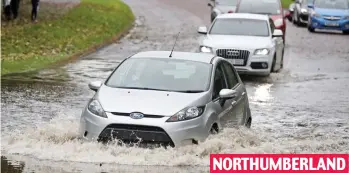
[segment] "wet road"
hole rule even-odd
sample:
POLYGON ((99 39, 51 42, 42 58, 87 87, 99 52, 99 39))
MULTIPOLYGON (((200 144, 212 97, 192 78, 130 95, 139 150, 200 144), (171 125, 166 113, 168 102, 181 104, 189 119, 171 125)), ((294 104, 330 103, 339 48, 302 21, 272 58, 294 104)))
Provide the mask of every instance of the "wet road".
POLYGON ((49 172, 53 173, 66 172, 201 172, 208 172, 209 153, 349 153, 349 48, 349 37, 342 34, 310 33, 304 28, 295 27, 288 23, 285 56, 285 69, 267 78, 242 76, 248 90, 253 118, 252 130, 239 129, 227 129, 197 146, 188 146, 170 150, 131 148, 111 145, 107 146, 95 143, 82 142, 77 138, 79 118, 82 109, 93 94, 87 87, 88 82, 105 78, 121 60, 139 51, 150 50, 171 50, 176 34, 181 31, 175 50, 186 51, 196 51, 199 35, 195 32, 198 26, 208 24, 209 18, 208 8, 205 1, 195 0, 188 2, 184 0, 150 0, 144 1, 126 0, 137 16, 136 27, 124 39, 97 52, 68 65, 54 69, 49 69, 23 76, 10 76, 2 80, 1 101, 1 135, 2 163, 1 172, 16 172, 49 172))

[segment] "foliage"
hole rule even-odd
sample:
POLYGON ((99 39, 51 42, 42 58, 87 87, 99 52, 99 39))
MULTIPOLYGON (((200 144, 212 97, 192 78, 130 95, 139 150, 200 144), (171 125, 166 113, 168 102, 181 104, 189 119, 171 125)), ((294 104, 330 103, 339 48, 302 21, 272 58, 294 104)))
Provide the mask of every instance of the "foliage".
MULTIPOLYGON (((46 10, 40 10, 38 15, 40 22, 36 24, 32 24, 25 20, 19 19, 20 20, 2 25, 1 42, 1 60, 2 66, 1 71, 2 75, 9 73, 33 70, 45 67, 60 60, 66 59, 78 53, 85 51, 94 46, 100 44, 113 37, 127 30, 132 25, 134 18, 132 12, 128 6, 119 0, 82 0, 82 2, 77 6, 60 15, 58 14, 67 8, 40 3, 40 8, 46 8, 46 10), (45 16, 44 20, 41 16, 45 16)), ((30 18, 30 14, 26 17, 30 18)))

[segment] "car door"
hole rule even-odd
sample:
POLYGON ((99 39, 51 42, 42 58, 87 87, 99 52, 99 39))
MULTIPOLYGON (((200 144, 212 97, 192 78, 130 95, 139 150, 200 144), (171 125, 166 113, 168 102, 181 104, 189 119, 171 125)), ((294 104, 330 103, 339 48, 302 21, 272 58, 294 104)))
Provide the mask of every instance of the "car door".
POLYGON ((230 102, 231 104, 232 109, 231 114, 229 114, 230 117, 228 122, 229 126, 239 125, 244 124, 245 103, 246 101, 246 91, 244 85, 239 82, 238 75, 232 64, 226 61, 222 61, 223 69, 227 82, 229 90, 230 89, 234 89, 237 93, 237 97, 236 97, 230 102))
POLYGON ((219 61, 215 69, 214 80, 213 84, 212 101, 217 110, 220 110, 218 114, 218 116, 219 122, 222 128, 227 127, 227 124, 231 118, 231 115, 235 112, 234 108, 231 103, 235 100, 231 99, 226 99, 224 100, 219 97, 219 92, 223 89, 227 89, 228 87, 227 81, 224 75, 222 61, 219 61))
MULTIPOLYGON (((276 61, 276 67, 280 67, 281 63, 281 59, 283 46, 283 41, 282 37, 272 37, 274 45, 275 45, 276 61)), ((271 32, 272 35, 273 33, 276 28, 272 19, 269 19, 270 26, 271 32)))

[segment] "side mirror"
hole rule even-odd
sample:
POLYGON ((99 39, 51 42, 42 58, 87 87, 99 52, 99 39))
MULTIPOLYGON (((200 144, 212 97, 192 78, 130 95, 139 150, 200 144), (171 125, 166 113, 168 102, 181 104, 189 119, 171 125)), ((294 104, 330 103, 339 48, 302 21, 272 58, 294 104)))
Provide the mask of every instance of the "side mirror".
POLYGON ((203 34, 207 34, 207 28, 208 27, 202 26, 198 28, 198 33, 203 34))
POLYGON ((222 89, 219 93, 219 97, 223 99, 231 99, 236 97, 237 96, 237 92, 235 90, 229 89, 222 89))
POLYGON ((96 92, 100 87, 101 87, 102 83, 101 81, 94 81, 96 82, 92 82, 88 84, 88 87, 92 90, 96 92))
POLYGON ((314 7, 314 5, 313 4, 309 4, 306 6, 310 9, 313 9, 314 7))
POLYGON ((283 34, 282 30, 276 29, 275 28, 273 35, 273 37, 282 37, 283 35, 283 34))

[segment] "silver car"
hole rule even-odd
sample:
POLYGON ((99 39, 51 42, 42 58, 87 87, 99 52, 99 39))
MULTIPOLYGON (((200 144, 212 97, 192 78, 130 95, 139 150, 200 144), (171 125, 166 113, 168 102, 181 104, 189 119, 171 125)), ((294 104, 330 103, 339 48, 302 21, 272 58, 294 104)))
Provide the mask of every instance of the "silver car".
POLYGON ((236 9, 236 7, 238 0, 211 0, 211 3, 208 3, 208 6, 211 7, 211 23, 218 15, 226 13, 234 13, 236 9))
POLYGON ((80 133, 83 139, 97 141, 108 141, 115 138, 120 141, 130 143, 140 142, 155 143, 175 147, 188 144, 195 144, 206 139, 209 134, 218 132, 224 127, 251 126, 252 119, 246 90, 233 65, 223 58, 204 53, 173 52, 172 57, 168 51, 151 51, 147 52, 141 52, 129 57, 122 62, 118 66, 104 82, 93 82, 89 84, 89 88, 97 93, 88 103, 81 116, 80 133))
POLYGON ((222 14, 217 17, 208 30, 205 26, 199 27, 198 32, 205 35, 205 37, 200 44, 199 51, 201 52, 210 53, 225 58, 232 63, 240 74, 247 74, 268 76, 272 72, 276 72, 283 68, 284 47, 283 38, 282 40, 283 32, 275 27, 272 19, 266 15, 243 13, 234 13, 232 14, 222 14))

